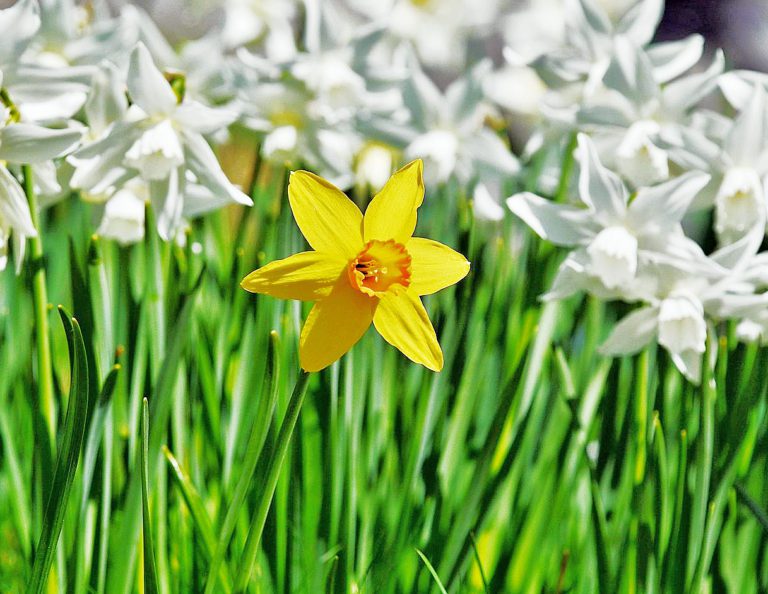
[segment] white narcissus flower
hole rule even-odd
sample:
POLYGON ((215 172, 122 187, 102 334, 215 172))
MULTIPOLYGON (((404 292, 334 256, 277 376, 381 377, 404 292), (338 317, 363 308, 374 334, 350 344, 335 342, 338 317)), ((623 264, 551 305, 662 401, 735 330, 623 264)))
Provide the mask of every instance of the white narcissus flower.
POLYGON ((155 65, 146 47, 140 42, 132 52, 128 71, 127 86, 132 104, 119 121, 109 126, 100 138, 81 149, 69 160, 77 167, 71 181, 72 187, 99 194, 121 186, 131 178, 139 176, 149 184, 151 202, 156 213, 159 234, 166 240, 172 238, 186 213, 185 200, 188 174, 192 175, 195 181, 209 189, 211 193, 232 202, 251 205, 251 199, 233 185, 226 177, 211 148, 202 135, 220 131, 228 126, 236 116, 234 112, 209 107, 185 97, 177 97, 171 85, 155 65))
MULTIPOLYGON (((688 266, 672 265, 663 262, 651 264, 647 272, 655 278, 654 287, 641 298, 647 303, 619 321, 601 347, 603 354, 616 356, 636 353, 655 340, 669 352, 676 367, 692 382, 699 383, 701 373, 702 355, 706 349, 708 321, 733 319, 755 321, 765 320, 768 309, 768 293, 754 293, 755 285, 749 281, 750 268, 762 266, 755 254, 758 245, 752 237, 744 236, 736 243, 726 246, 709 256, 691 260, 688 266)), ((757 236, 756 229, 749 232, 757 236)))
POLYGON ((136 168, 144 179, 152 181, 159 181, 167 178, 173 171, 184 163, 184 155, 181 141, 170 119, 164 119, 147 129, 132 145, 125 154, 125 163, 130 167, 136 168))
POLYGON ((143 240, 145 233, 145 203, 149 198, 149 190, 145 183, 135 177, 122 188, 115 192, 105 205, 104 214, 98 229, 97 233, 106 238, 113 239, 122 245, 129 245, 143 240))
POLYGON ((613 290, 629 284, 635 279, 638 265, 638 239, 624 227, 619 225, 606 228, 599 232, 588 246, 586 251, 590 258, 592 272, 602 281, 606 288, 613 290))
POLYGON ((368 192, 372 195, 376 194, 389 179, 395 168, 395 152, 393 148, 381 143, 369 141, 362 146, 355 157, 355 186, 361 194, 368 192))
POLYGON ((651 56, 624 36, 614 39, 614 54, 602 80, 608 91, 584 103, 578 111, 577 120, 582 129, 593 136, 606 165, 617 171, 634 187, 642 187, 669 179, 671 161, 683 166, 689 160, 681 137, 688 127, 692 109, 715 87, 724 65, 722 53, 718 52, 707 71, 683 76, 663 85, 657 78, 651 56))
POLYGON ((707 332, 703 305, 696 295, 682 290, 674 292, 660 302, 658 317, 658 338, 659 344, 674 353, 681 353, 689 350, 700 354, 705 351, 707 332))
POLYGON ((506 179, 519 171, 519 163, 503 140, 486 125, 486 117, 491 111, 484 98, 483 81, 490 67, 489 62, 480 62, 467 75, 456 80, 443 93, 413 61, 411 78, 404 85, 403 98, 410 115, 407 123, 398 123, 390 119, 372 118, 360 126, 365 134, 403 149, 405 160, 422 159, 424 163, 424 177, 427 184, 442 184, 452 177, 467 185, 477 175, 485 179, 506 179))
POLYGON ((563 297, 584 289, 600 296, 611 295, 631 300, 637 299, 637 292, 643 290, 636 282, 645 282, 638 273, 644 264, 661 261, 672 262, 686 262, 702 253, 697 245, 683 234, 680 222, 696 195, 708 182, 710 176, 700 173, 689 173, 660 185, 640 189, 630 203, 630 193, 619 178, 601 164, 595 146, 588 136, 580 134, 578 138, 579 176, 579 198, 587 207, 558 204, 527 192, 507 198, 507 206, 540 236, 556 244, 577 248, 563 264, 553 286, 554 296, 563 297))
POLYGON ((656 121, 644 120, 632 124, 621 141, 616 151, 616 162, 619 173, 638 187, 653 185, 669 178, 669 165, 667 152, 654 144, 653 139, 661 131, 661 127, 656 121))
POLYGON ((754 228, 764 229, 768 218, 768 207, 766 203, 765 178, 768 173, 768 108, 765 89, 759 84, 753 86, 747 100, 740 104, 742 108, 736 120, 718 123, 720 137, 711 139, 697 129, 689 128, 681 131, 679 148, 672 147, 670 153, 675 160, 688 167, 709 170, 712 174, 712 181, 693 206, 697 208, 708 208, 714 206, 715 221, 714 226, 720 244, 724 245, 736 242, 754 228))
MULTIPOLYGON (((61 156, 74 148, 80 140, 83 132, 79 129, 49 129, 33 124, 15 122, 10 109, 3 109, 0 114, 0 270, 7 266, 7 241, 12 237, 15 244, 16 267, 18 272, 23 261, 26 237, 34 237, 37 233, 34 227, 26 196, 19 182, 7 168, 7 164, 39 164, 43 166, 53 158, 61 156)), ((2 87, 2 72, 0 72, 0 87, 2 87)))
POLYGON ((715 229, 722 242, 731 243, 744 236, 749 229, 754 226, 757 221, 765 220, 766 205, 763 184, 757 173, 753 168, 735 167, 726 172, 715 198, 715 229))

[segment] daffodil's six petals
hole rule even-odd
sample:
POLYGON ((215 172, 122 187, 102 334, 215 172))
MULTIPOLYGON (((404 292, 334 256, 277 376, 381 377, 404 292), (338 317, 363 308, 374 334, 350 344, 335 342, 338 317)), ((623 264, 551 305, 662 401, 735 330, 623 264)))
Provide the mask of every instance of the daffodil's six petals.
POLYGON ((347 259, 353 258, 362 248, 364 244, 362 233, 363 216, 359 209, 344 193, 327 181, 307 171, 297 171, 291 174, 288 190, 289 200, 294 217, 302 233, 312 248, 319 252, 337 254, 347 259))
POLYGON ((291 174, 288 191, 291 207, 298 226, 314 251, 304 252, 269 264, 249 274, 241 283, 246 290, 278 297, 316 302, 305 323, 300 336, 299 353, 301 367, 307 371, 318 371, 336 361, 362 337, 372 322, 382 337, 413 361, 435 371, 443 369, 443 356, 435 332, 420 298, 456 283, 467 275, 470 265, 464 256, 439 242, 412 236, 416 226, 417 211, 423 200, 422 161, 414 161, 396 172, 371 202, 365 214, 336 187, 312 173, 301 171, 291 174))
POLYGON ((422 204, 424 195, 423 172, 422 160, 417 160, 408 164, 392 175, 385 185, 367 207, 364 220, 364 241, 375 240, 393 240, 398 243, 405 244, 411 237, 415 229, 417 218, 417 209, 422 204))
POLYGON ((387 342, 396 347, 411 360, 424 366, 433 371, 440 371, 443 366, 443 355, 437 339, 436 334, 428 315, 417 294, 411 290, 404 290, 396 293, 390 293, 380 299, 373 315, 373 321, 377 330, 387 342))
POLYGON ((271 295, 278 298, 311 301, 320 299, 329 295, 342 274, 346 279, 346 259, 336 254, 328 254, 312 251, 298 253, 286 258, 272 262, 252 272, 242 280, 241 286, 251 292, 271 295))
POLYGON ((319 371, 337 360, 349 350, 364 334, 369 327, 373 318, 373 312, 377 301, 354 289, 349 282, 345 275, 333 287, 329 295, 315 304, 309 314, 301 332, 299 348, 300 366, 307 371, 319 371))
POLYGON ((410 290, 419 295, 429 295, 441 290, 458 282, 468 274, 471 265, 464 256, 445 245, 429 239, 419 238, 411 238, 405 246, 411 257, 411 279, 410 290))

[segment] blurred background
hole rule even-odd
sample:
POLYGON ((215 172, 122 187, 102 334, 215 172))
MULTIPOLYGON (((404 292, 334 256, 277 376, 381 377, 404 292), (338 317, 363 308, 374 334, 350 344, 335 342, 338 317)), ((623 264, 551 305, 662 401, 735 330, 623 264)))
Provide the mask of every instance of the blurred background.
MULTIPOLYGON (((768 2, 764 0, 667 0, 665 13, 658 35, 660 40, 678 39, 695 32, 705 36, 711 47, 722 47, 737 68, 768 69, 768 2)), ((141 5, 158 23, 171 40, 199 37, 217 24, 223 16, 222 3, 208 0, 139 0, 136 4, 141 5)), ((486 23, 478 23, 478 38, 491 53, 497 53, 500 44, 493 41, 509 33, 502 30, 507 20, 495 18, 498 14, 508 14, 532 8, 541 11, 544 16, 548 10, 552 13, 552 21, 557 24, 560 0, 409 0, 413 4, 418 6, 462 3, 489 17, 486 23)), ((391 0, 323 0, 351 10, 370 12, 372 5, 382 14, 398 2, 391 0)), ((223 0, 240 5, 249 5, 257 13, 271 10, 276 3, 272 0, 223 0)), ((615 15, 621 15, 634 0, 595 0, 615 15)), ((0 0, 0 4, 13 4, 7 0, 0 0)))
MULTIPOLYGON (((768 2, 764 0, 667 0, 664 18, 658 33, 659 40, 678 39, 692 33, 705 35, 710 47, 722 47, 735 67, 768 70, 768 2)), ((402 3, 395 0, 321 0, 322 2, 336 4, 342 10, 370 13, 377 12, 382 16, 396 4, 411 4, 419 6, 447 4, 471 6, 473 12, 485 17, 474 24, 478 47, 500 59, 501 39, 510 33, 504 30, 510 20, 496 17, 534 9, 544 22, 549 11, 555 27, 561 19, 560 0, 406 0, 402 3)), ((220 23, 224 14, 222 7, 227 3, 250 8, 256 15, 273 11, 280 2, 291 4, 289 0, 139 0, 133 3, 144 8, 172 41, 197 38, 220 23)), ((606 8, 612 15, 621 15, 633 0, 595 0, 606 8)), ((14 0, 0 0, 0 8, 14 4, 14 0)), ((104 0, 115 7, 125 3, 118 0, 104 0)))

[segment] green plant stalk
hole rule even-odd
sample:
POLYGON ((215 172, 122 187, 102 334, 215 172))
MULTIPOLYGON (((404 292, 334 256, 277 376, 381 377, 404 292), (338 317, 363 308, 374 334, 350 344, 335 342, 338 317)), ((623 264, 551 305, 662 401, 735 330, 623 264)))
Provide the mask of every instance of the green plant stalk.
POLYGON ((140 458, 141 464, 142 510, 142 539, 144 566, 144 591, 148 594, 155 594, 159 592, 157 572, 153 547, 151 524, 149 505, 148 462, 149 431, 148 426, 148 401, 144 397, 142 407, 142 434, 140 458))
POLYGON ((66 329, 69 346, 72 374, 72 386, 65 421, 61 446, 46 507, 42 530, 36 551, 31 578, 26 592, 30 594, 42 594, 45 589, 54 555, 63 525, 66 507, 73 484, 85 431, 88 403, 88 388, 89 380, 85 348, 81 331, 76 320, 70 317, 60 308, 61 317, 66 329))
POLYGON ((265 392, 260 400, 255 422, 247 443, 245 459, 240 471, 240 478, 237 483, 229 503, 209 567, 205 590, 205 594, 213 594, 219 573, 219 569, 222 565, 228 544, 235 529, 238 516, 248 493, 267 434, 269 427, 269 420, 273 416, 278 394, 278 384, 279 358, 276 353, 277 347, 277 333, 272 331, 269 338, 264 382, 265 392))
POLYGON ((576 132, 572 132, 568 140, 565 150, 562 166, 561 173, 555 195, 555 201, 559 203, 565 202, 567 197, 568 188, 571 176, 575 163, 575 156, 574 152, 578 144, 576 132))
POLYGON ((47 283, 45 268, 43 260, 44 254, 42 239, 42 234, 36 194, 34 190, 33 172, 30 165, 23 165, 22 170, 24 181, 24 190, 29 204, 32 221, 38 236, 30 238, 32 260, 34 269, 33 276, 33 297, 34 301, 38 372, 39 404, 48 432, 48 436, 51 453, 55 452, 55 437, 56 429, 55 404, 50 337, 49 329, 47 283))
POLYGON ((246 591, 258 551, 260 540, 276 486, 282 469, 282 465, 288 450, 293 432, 301 410, 307 389, 310 373, 302 370, 289 401, 277 439, 274 453, 268 468, 264 491, 261 496, 257 510, 252 521, 241 563, 235 580, 235 592, 240 593, 246 591))

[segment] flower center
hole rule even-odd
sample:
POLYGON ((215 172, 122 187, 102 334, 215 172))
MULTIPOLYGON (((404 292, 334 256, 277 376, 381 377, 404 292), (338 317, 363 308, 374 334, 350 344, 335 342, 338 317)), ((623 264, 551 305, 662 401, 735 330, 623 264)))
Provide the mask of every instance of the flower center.
POLYGON ((375 296, 388 290, 397 291, 401 287, 406 287, 410 286, 411 268, 411 257, 403 245, 392 240, 383 241, 377 240, 370 240, 356 258, 350 261, 348 269, 349 280, 353 287, 370 296, 375 296))

